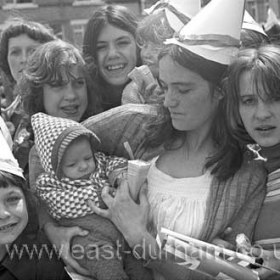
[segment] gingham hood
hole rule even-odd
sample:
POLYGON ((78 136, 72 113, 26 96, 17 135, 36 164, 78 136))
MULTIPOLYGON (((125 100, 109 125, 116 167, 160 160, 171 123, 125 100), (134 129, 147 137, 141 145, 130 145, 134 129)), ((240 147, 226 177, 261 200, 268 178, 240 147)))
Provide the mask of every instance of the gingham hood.
POLYGON ((97 136, 92 132, 77 122, 67 119, 63 118, 59 118, 50 116, 43 113, 36 113, 31 118, 31 122, 34 133, 35 139, 35 145, 40 158, 41 163, 46 173, 47 172, 53 172, 60 180, 61 176, 61 170, 60 166, 61 160, 66 149, 73 140, 82 135, 88 136, 91 142, 91 146, 95 151, 100 142, 97 136))

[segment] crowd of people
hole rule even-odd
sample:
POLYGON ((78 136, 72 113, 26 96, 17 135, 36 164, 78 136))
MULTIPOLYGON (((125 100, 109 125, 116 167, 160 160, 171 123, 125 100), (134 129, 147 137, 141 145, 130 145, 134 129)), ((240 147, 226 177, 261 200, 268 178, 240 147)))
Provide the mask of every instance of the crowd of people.
POLYGON ((187 258, 184 266, 164 253, 165 236, 161 233, 163 228, 215 245, 246 254, 255 259, 247 268, 258 279, 275 280, 280 278, 280 222, 277 214, 280 207, 280 48, 250 16, 244 9, 246 0, 211 0, 201 6, 201 1, 161 0, 145 11, 146 15, 138 19, 128 8, 117 5, 105 5, 95 10, 86 25, 82 49, 55 37, 51 29, 39 23, 18 18, 12 19, 2 33, 0 40, 0 67, 3 85, 0 130, 0 279, 11 280, 43 279, 66 280, 75 276, 98 280, 237 279, 223 271, 218 275, 200 268, 187 258), (246 253, 239 245, 237 238, 241 233, 249 240, 246 253), (134 183, 142 176, 141 184, 134 183))

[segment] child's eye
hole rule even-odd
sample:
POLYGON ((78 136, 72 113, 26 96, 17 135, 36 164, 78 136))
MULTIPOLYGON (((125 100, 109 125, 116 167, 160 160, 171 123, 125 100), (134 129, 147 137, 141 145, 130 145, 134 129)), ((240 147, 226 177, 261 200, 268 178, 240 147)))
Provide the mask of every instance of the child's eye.
POLYGON ((20 50, 19 49, 15 49, 9 52, 11 53, 8 54, 13 55, 16 56, 14 55, 19 55, 20 54, 20 50))
POLYGON ((120 41, 118 42, 118 46, 125 46, 131 43, 129 42, 131 41, 125 40, 120 41))
POLYGON ((7 202, 10 203, 16 203, 22 198, 19 196, 11 196, 7 198, 7 202))
POLYGON ((276 102, 280 102, 280 97, 278 96, 274 96, 276 97, 271 97, 270 100, 271 103, 276 102))
POLYGON ((250 97, 241 97, 241 103, 244 105, 254 105, 256 102, 256 98, 250 97))
POLYGON ((75 163, 69 163, 71 164, 67 164, 66 167, 70 168, 75 166, 75 163))
POLYGON ((105 50, 106 48, 106 44, 97 44, 97 51, 105 50))
POLYGON ((178 92, 181 94, 186 94, 190 92, 192 90, 190 89, 186 88, 188 89, 182 88, 178 88, 178 92))
POLYGON ((74 86, 77 87, 83 87, 84 86, 86 82, 85 83, 85 79, 81 78, 82 79, 78 79, 74 81, 74 86))

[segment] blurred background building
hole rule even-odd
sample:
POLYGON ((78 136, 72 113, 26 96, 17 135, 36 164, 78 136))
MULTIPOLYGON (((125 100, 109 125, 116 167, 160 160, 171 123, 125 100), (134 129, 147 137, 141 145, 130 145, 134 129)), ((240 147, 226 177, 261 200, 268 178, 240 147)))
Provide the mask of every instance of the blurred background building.
POLYGON ((118 4, 126 6, 138 15, 140 15, 142 10, 141 1, 139 0, 113 0, 109 1, 103 0, 0 0, 0 33, 5 25, 5 21, 10 17, 19 16, 46 24, 53 28, 55 34, 61 38, 71 42, 78 46, 81 45, 84 32, 84 26, 94 10, 107 3, 118 4))
MULTIPOLYGON (((12 16, 22 16, 26 18, 50 25, 54 30, 57 35, 61 38, 71 42, 80 47, 84 32, 84 27, 93 10, 107 3, 113 3, 127 6, 129 8, 138 15, 140 16, 145 7, 149 7, 158 0, 112 0, 108 1, 104 0, 0 0, 0 33, 7 19, 12 16)), ((258 22, 263 25, 266 25, 269 10, 273 12, 274 20, 280 18, 280 0, 246 0, 246 9, 254 18, 258 22)), ((201 0, 203 5, 211 0, 201 0)))

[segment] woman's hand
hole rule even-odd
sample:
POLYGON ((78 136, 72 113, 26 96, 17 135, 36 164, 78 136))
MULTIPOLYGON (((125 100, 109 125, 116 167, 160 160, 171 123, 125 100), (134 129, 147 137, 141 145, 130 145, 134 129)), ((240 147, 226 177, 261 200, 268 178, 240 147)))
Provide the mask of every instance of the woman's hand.
POLYGON ((263 259, 263 263, 262 265, 266 267, 273 269, 271 270, 264 268, 260 268, 256 269, 261 280, 269 280, 271 276, 274 280, 277 274, 280 280, 280 268, 279 251, 273 251, 263 250, 262 248, 254 247, 252 249, 252 254, 256 257, 262 258, 263 259), (277 270, 278 271, 273 271, 273 270, 277 270))
POLYGON ((235 248, 235 246, 229 242, 225 240, 226 236, 230 234, 231 234, 232 230, 233 229, 229 227, 227 228, 226 228, 222 235, 219 236, 213 239, 211 243, 212 243, 217 246, 227 249, 234 250, 235 248))
POLYGON ((70 250, 70 243, 72 238, 77 235, 82 236, 86 236, 88 233, 88 231, 84 230, 77 226, 75 227, 62 227, 58 226, 51 222, 47 222, 49 223, 45 224, 44 229, 51 243, 55 245, 59 249, 60 255, 64 262, 66 266, 70 266, 72 268, 78 273, 84 275, 89 275, 88 271, 80 266, 76 260, 73 257, 70 250))
POLYGON ((120 185, 116 192, 115 197, 110 194, 110 188, 104 187, 102 191, 102 198, 109 209, 101 209, 96 206, 92 201, 87 201, 92 210, 97 214, 103 217, 110 219, 120 231, 123 235, 130 246, 131 247, 141 243, 143 238, 147 233, 146 227, 148 219, 148 213, 149 207, 146 194, 146 185, 142 185, 139 195, 139 204, 135 203, 130 196, 128 184, 126 180, 123 180, 120 185))

